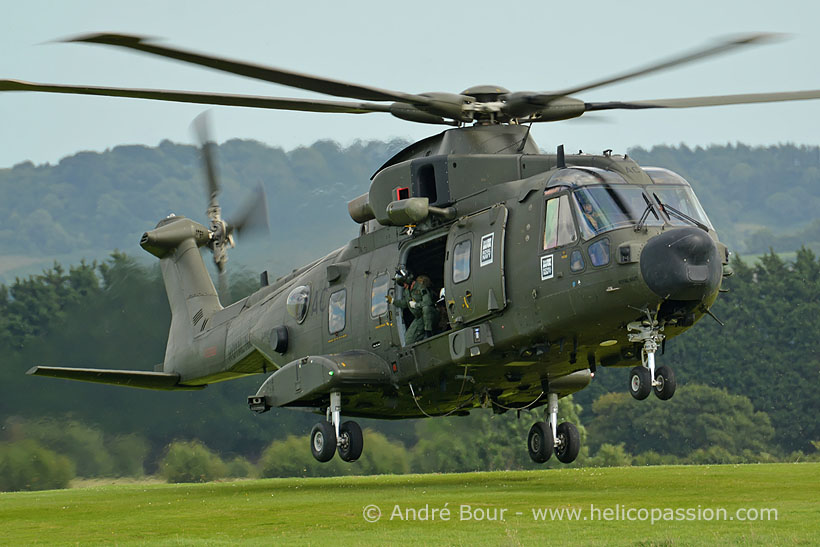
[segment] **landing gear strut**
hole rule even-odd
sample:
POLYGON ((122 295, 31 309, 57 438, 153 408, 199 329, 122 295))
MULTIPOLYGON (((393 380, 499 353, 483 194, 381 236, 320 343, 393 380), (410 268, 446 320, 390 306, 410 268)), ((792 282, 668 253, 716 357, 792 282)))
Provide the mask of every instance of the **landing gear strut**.
POLYGON ((536 422, 531 428, 528 437, 528 451, 532 460, 537 463, 545 463, 554 451, 561 463, 571 463, 576 459, 580 448, 580 436, 575 425, 569 422, 557 423, 558 393, 548 393, 548 403, 547 416, 545 421, 536 422))
POLYGON ((628 331, 637 331, 628 333, 629 342, 642 342, 643 346, 641 354, 643 364, 633 368, 630 373, 629 384, 630 393, 636 400, 643 400, 654 390, 657 397, 662 400, 668 400, 674 395, 676 388, 675 376, 671 368, 665 365, 655 369, 655 354, 660 343, 664 340, 663 327, 659 327, 656 320, 644 322, 636 321, 627 326, 628 331))
POLYGON ((311 453, 317 461, 324 462, 330 461, 337 450, 341 459, 347 462, 356 461, 361 455, 363 448, 363 437, 361 427, 354 421, 347 421, 341 424, 341 392, 331 392, 330 397, 330 404, 327 410, 326 420, 318 423, 312 428, 310 439, 311 453))

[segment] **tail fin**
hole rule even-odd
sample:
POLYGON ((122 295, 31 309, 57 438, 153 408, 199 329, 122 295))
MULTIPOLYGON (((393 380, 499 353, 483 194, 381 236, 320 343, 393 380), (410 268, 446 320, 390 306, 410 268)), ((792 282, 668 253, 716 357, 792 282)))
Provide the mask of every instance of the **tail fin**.
POLYGON ((194 358, 193 340, 196 333, 205 329, 208 321, 216 311, 222 309, 217 292, 198 249, 211 241, 206 227, 187 218, 174 216, 161 220, 155 229, 145 233, 140 242, 142 248, 159 258, 163 278, 172 316, 165 357, 162 370, 166 372, 173 372, 180 369, 183 363, 194 358))

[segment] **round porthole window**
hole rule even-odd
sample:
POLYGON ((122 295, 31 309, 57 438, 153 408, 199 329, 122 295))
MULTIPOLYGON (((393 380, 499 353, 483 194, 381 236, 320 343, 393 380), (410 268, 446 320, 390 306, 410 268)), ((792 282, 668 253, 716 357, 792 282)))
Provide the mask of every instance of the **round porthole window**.
POLYGON ((298 323, 302 323, 307 315, 310 292, 309 286, 300 286, 293 289, 288 296, 286 306, 288 313, 297 320, 298 323))

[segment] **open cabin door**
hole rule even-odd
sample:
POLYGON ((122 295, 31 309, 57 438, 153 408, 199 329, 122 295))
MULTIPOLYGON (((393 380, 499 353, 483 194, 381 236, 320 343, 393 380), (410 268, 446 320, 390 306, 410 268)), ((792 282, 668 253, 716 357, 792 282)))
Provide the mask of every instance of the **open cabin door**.
POLYGON ((505 308, 506 302, 504 271, 504 242, 508 211, 502 203, 489 209, 458 220, 449 230, 445 266, 445 288, 448 314, 451 325, 467 324, 505 308))

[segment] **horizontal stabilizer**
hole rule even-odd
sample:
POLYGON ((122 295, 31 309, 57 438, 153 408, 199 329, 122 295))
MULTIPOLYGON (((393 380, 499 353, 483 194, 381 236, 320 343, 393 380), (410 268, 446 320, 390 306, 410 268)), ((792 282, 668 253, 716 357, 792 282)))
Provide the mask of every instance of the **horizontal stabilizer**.
POLYGON ((83 368, 75 368, 36 366, 27 371, 28 375, 45 376, 73 380, 118 385, 128 387, 163 390, 194 390, 203 389, 207 385, 184 385, 179 383, 181 377, 177 374, 157 372, 83 368))

